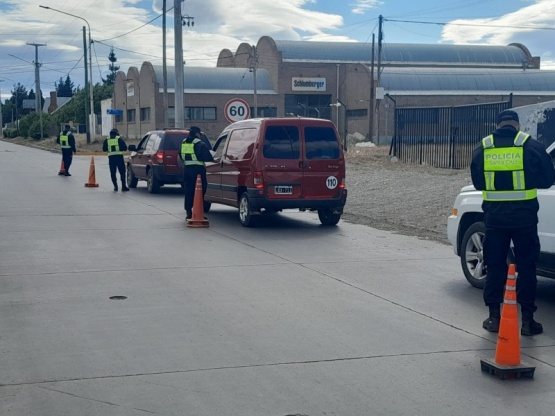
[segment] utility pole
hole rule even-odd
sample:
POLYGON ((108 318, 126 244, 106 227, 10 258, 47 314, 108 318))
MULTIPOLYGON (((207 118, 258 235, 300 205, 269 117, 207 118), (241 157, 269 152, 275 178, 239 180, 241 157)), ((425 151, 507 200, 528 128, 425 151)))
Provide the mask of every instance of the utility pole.
POLYGON ((38 47, 42 46, 46 46, 46 44, 30 43, 26 44, 35 47, 35 59, 34 63, 35 67, 35 84, 36 94, 35 92, 36 97, 35 110, 39 113, 40 125, 40 138, 42 141, 43 135, 43 131, 42 108, 42 96, 40 88, 40 68, 41 64, 38 61, 38 47))
POLYGON ((183 55, 182 32, 182 23, 181 6, 182 0, 174 0, 174 31, 175 77, 174 101, 175 117, 175 128, 180 129, 184 129, 184 68, 183 55))
MULTIPOLYGON (((2 138, 4 138, 3 121, 3 111, 1 93, 1 84, 0 87, 0 129, 2 134, 2 138)), ((4 82, 3 78, 0 82, 4 82)))
POLYGON ((378 42, 378 55, 377 72, 377 76, 378 86, 382 86, 380 84, 381 66, 382 48, 383 34, 382 29, 383 21, 383 17, 381 14, 379 17, 379 21, 378 42))
POLYGON ((255 45, 252 45, 252 54, 250 57, 250 68, 253 74, 253 81, 254 103, 254 117, 252 118, 257 118, 258 116, 257 107, 258 109, 257 100, 257 80, 256 75, 258 63, 258 59, 256 47, 255 45))
POLYGON ((163 28, 163 101, 164 113, 163 111, 164 117, 164 128, 169 128, 168 121, 168 109, 169 103, 168 105, 167 82, 167 70, 166 47, 166 0, 163 0, 163 18, 162 22, 163 28))
POLYGON ((373 140, 374 118, 375 107, 374 102, 375 93, 374 78, 374 60, 375 34, 372 34, 372 49, 371 58, 370 81, 370 88, 369 111, 368 115, 369 119, 369 140, 371 141, 373 140))
MULTIPOLYGON (((86 124, 85 122, 86 128, 86 140, 87 144, 91 144, 91 118, 88 116, 89 112, 89 99, 90 91, 85 87, 85 114, 86 124)), ((87 45, 86 28, 87 27, 83 26, 83 32, 84 62, 85 86, 90 85, 89 84, 88 76, 87 53, 87 45)))

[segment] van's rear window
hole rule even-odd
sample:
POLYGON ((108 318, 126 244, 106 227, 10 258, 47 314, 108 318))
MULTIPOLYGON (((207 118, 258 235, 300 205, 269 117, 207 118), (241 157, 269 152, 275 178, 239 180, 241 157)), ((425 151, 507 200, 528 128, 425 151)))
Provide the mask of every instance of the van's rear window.
POLYGON ((184 133, 168 133, 165 135, 165 139, 163 145, 163 149, 161 150, 177 150, 181 148, 181 144, 184 139, 188 136, 184 133))
POLYGON ((295 126, 269 126, 266 130, 264 139, 263 154, 265 158, 274 159, 300 159, 299 129, 295 126))
POLYGON ((304 129, 305 143, 306 159, 335 159, 339 158, 340 152, 339 142, 333 128, 327 127, 307 127, 304 129))

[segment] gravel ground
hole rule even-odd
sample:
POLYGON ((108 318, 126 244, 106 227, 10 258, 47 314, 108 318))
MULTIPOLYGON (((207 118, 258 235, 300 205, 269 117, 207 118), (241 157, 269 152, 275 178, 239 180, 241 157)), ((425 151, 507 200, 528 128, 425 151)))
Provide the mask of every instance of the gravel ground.
POLYGON ((347 151, 347 188, 349 192, 343 219, 353 223, 363 224, 375 228, 437 241, 447 244, 446 231, 447 218, 450 214, 456 197, 462 187, 471 184, 470 170, 450 170, 411 165, 392 160, 388 155, 389 147, 381 147, 365 148, 353 147, 347 151))
MULTIPOLYGON (((392 160, 389 156, 389 145, 376 147, 352 147, 346 152, 347 168, 347 187, 349 194, 342 219, 349 222, 366 225, 371 227, 448 244, 446 237, 446 223, 456 197, 463 186, 471 184, 470 174, 469 170, 450 170, 411 165, 392 160)), ((54 138, 40 141, 17 138, 4 141, 60 152, 54 138)), ((78 153, 89 151, 101 151, 101 141, 87 145, 83 134, 76 137, 78 153)), ((136 144, 136 141, 127 141, 127 144, 136 144)))

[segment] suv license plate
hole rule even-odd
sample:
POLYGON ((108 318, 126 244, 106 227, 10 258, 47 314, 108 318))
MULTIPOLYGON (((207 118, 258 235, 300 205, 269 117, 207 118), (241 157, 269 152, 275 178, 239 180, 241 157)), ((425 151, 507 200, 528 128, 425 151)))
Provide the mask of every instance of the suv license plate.
POLYGON ((275 186, 275 194, 286 195, 291 195, 292 193, 292 186, 275 186))

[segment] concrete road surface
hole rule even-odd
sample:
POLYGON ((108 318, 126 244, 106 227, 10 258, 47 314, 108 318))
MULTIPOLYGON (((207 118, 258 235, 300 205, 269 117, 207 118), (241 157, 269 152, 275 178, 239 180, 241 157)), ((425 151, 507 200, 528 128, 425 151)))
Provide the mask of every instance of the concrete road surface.
POLYGON ((480 291, 469 286, 450 247, 341 221, 337 227, 322 227, 313 213, 288 212, 266 218, 258 228, 242 228, 235 210, 214 204, 208 230, 185 227, 181 188, 169 186, 156 195, 148 194, 144 183, 127 193, 113 192, 105 156, 95 157, 97 188, 87 188, 91 156, 75 157, 71 177, 57 176, 62 156, 0 141, 0 416, 113 416, 166 415, 216 416, 355 415, 555 415, 555 281, 540 280, 537 319, 544 324, 545 334, 521 340, 522 358, 537 367, 534 379, 503 380, 480 371, 480 358, 493 358, 497 337, 480 328, 486 313, 480 291))

